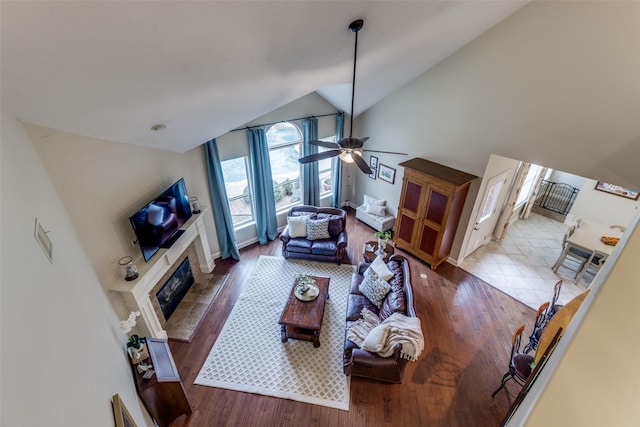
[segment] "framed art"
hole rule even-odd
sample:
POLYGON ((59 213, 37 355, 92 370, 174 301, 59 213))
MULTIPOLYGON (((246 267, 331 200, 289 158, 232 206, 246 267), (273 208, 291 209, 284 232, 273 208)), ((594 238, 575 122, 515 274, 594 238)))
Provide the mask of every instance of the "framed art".
POLYGON ((612 194, 633 200, 638 200, 640 193, 637 191, 615 185, 598 181, 595 187, 595 190, 606 192, 612 194))
POLYGON ((396 171, 395 169, 383 164, 379 165, 378 173, 378 177, 382 180, 392 184, 394 184, 396 171))
POLYGON ((374 156, 370 156, 370 162, 369 167, 370 165, 371 172, 368 176, 372 179, 375 180, 377 175, 378 157, 374 156))
POLYGON ((117 393, 112 397, 113 412, 114 410, 115 423, 116 427, 137 427, 137 425, 133 419, 131 415, 117 393))

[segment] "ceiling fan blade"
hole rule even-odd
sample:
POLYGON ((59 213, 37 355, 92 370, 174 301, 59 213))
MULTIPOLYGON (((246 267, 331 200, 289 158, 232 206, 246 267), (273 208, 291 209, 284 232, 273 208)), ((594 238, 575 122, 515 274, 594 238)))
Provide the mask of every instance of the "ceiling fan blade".
POLYGON ((406 153, 396 152, 386 151, 374 150, 364 149, 361 151, 380 153, 390 154, 405 155, 409 155, 406 153))
POLYGON ((366 141, 370 138, 368 137, 359 138, 351 137, 345 137, 347 138, 342 138, 338 143, 338 144, 341 148, 352 149, 358 149, 362 147, 365 141, 366 141))
POLYGON ((365 173, 367 174, 371 174, 372 172, 370 168, 367 164, 362 158, 361 156, 356 153, 352 153, 352 157, 357 166, 365 173))
POLYGON ((325 159, 336 156, 342 152, 339 150, 331 150, 313 154, 309 155, 298 159, 299 163, 304 164, 325 159))
POLYGON ((327 148, 335 149, 340 148, 338 144, 334 142, 318 140, 313 140, 308 142, 310 143, 310 144, 327 148))

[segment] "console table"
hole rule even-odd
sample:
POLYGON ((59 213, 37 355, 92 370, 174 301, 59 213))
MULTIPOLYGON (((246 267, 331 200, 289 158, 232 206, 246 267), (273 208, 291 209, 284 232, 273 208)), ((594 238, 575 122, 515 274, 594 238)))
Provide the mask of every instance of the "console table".
POLYGON ((132 364, 137 390, 149 413, 156 421, 160 427, 167 426, 174 420, 184 414, 188 415, 192 413, 191 407, 188 401, 166 339, 146 338, 146 345, 151 364, 155 372, 154 376, 147 380, 136 370, 136 365, 132 364))

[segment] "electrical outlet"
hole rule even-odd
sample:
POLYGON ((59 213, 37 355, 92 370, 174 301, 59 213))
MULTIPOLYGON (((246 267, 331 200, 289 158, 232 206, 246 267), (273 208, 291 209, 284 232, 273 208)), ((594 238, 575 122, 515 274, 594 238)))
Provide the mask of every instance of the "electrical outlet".
POLYGON ((139 242, 137 238, 135 238, 131 240, 131 243, 133 247, 137 246, 139 242))

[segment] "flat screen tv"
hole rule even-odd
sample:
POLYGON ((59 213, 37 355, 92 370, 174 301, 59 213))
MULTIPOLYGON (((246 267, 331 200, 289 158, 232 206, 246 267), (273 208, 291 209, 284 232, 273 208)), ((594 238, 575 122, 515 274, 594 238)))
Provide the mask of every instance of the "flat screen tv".
POLYGON ((139 210, 129 218, 133 228, 144 258, 147 262, 161 248, 169 248, 183 232, 180 228, 192 215, 185 184, 183 177, 139 210))

